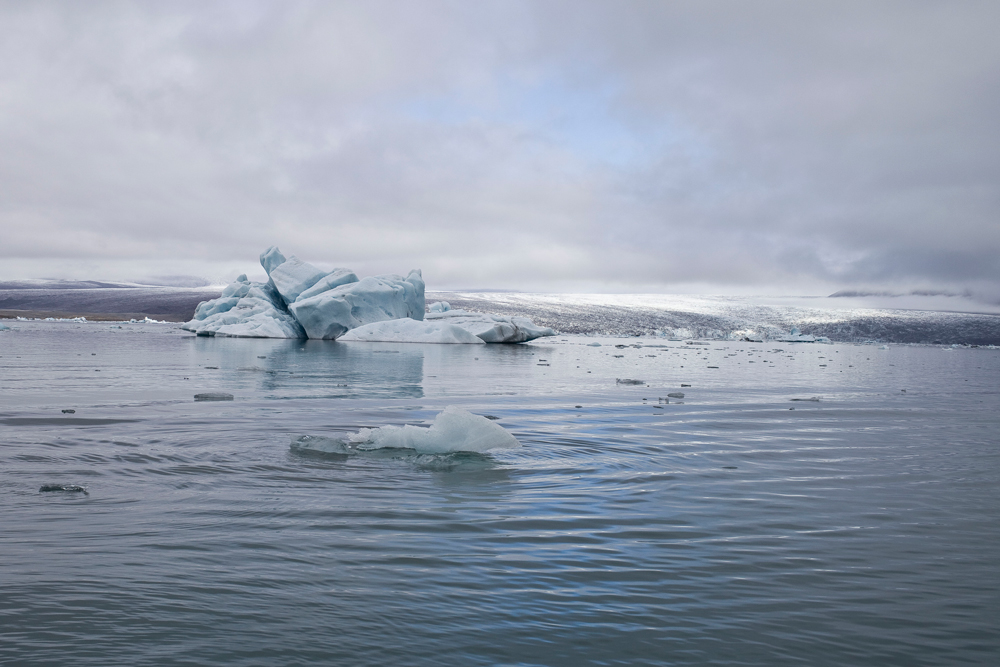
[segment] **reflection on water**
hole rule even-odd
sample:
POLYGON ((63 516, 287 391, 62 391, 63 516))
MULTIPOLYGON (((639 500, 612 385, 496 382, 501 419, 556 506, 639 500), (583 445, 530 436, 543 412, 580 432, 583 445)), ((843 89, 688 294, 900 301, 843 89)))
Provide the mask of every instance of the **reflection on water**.
POLYGON ((190 355, 212 370, 218 370, 219 381, 252 390, 258 397, 288 399, 293 398, 421 398, 424 372, 424 345, 350 345, 328 341, 309 341, 287 340, 263 341, 253 339, 189 337, 193 344, 190 355))

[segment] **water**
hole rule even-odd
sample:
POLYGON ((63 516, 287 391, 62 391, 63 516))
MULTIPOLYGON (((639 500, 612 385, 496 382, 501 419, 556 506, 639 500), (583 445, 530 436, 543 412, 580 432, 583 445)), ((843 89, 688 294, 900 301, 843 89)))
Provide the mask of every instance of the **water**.
POLYGON ((168 326, 23 322, 0 338, 0 664, 175 665, 351 664, 356 665, 702 665, 895 665, 996 664, 1000 656, 1000 576, 996 564, 1000 517, 1000 350, 927 347, 670 342, 630 339, 556 338, 521 346, 439 346, 197 338, 168 326), (448 404, 495 416, 524 446, 491 454, 419 456, 396 450, 348 457, 294 454, 288 444, 297 435, 338 436, 364 427, 425 422, 448 404), (195 392, 231 392, 233 402, 194 402, 195 392), (88 492, 38 492, 43 484, 80 484, 88 492), (657 401, 675 391, 686 393, 682 404, 657 401), (641 379, 649 385, 617 385, 615 379, 641 379))

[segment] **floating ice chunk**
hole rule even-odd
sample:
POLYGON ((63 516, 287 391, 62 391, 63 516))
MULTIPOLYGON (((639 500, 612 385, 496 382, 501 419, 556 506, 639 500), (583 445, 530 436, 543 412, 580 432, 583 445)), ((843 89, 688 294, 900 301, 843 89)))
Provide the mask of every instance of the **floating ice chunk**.
POLYGON ((45 493, 48 492, 58 492, 81 493, 85 495, 89 495, 86 487, 73 484, 44 484, 39 488, 39 492, 45 493))
POLYGON ((792 327, 789 333, 785 335, 778 335, 774 337, 774 340, 781 342, 797 342, 810 343, 817 342, 817 339, 813 335, 801 334, 800 330, 796 327, 792 327))
POLYGON ((587 346, 596 347, 601 347, 602 345, 601 343, 597 342, 594 342, 587 344, 587 346))
POLYGON ((11 330, 9 326, 2 324, 0 324, 0 331, 6 331, 11 330))
POLYGON ((355 341, 456 344, 485 344, 481 339, 458 326, 445 322, 418 321, 410 318, 398 319, 371 323, 352 329, 340 337, 340 341, 355 341))
POLYGON ((233 401, 235 397, 231 394, 222 392, 207 392, 194 395, 194 401, 233 401))
POLYGON ((404 318, 422 320, 424 316, 424 284, 420 270, 413 270, 405 279, 396 275, 368 277, 356 282, 341 285, 332 289, 292 303, 289 307, 290 312, 302 326, 310 339, 335 339, 352 329, 374 322, 404 318))
POLYGON ((428 308, 428 312, 435 313, 446 312, 451 310, 451 307, 449 303, 445 301, 439 301, 431 304, 428 308))
POLYGON ((530 319, 521 317, 509 317, 500 315, 476 313, 460 310, 447 310, 449 311, 428 313, 425 319, 429 321, 444 321, 458 326, 475 335, 487 343, 519 343, 529 341, 540 337, 556 335, 554 329, 536 326, 530 319))
POLYGON ((500 425, 490 420, 454 406, 449 406, 438 414, 429 428, 406 425, 402 427, 390 426, 361 430, 347 438, 341 451, 329 440, 307 440, 300 438, 293 440, 292 449, 339 453, 389 448, 412 449, 420 453, 435 454, 454 452, 477 452, 521 447, 520 443, 500 425))

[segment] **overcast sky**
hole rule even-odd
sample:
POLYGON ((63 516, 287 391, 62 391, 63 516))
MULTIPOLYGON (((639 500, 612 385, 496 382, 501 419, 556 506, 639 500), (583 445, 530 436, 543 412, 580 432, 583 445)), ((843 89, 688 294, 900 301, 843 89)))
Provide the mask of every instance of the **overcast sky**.
POLYGON ((0 279, 59 277, 121 279, 190 274, 216 281, 259 268, 256 256, 270 244, 326 267, 347 266, 365 274, 422 268, 430 288, 507 288, 542 291, 827 293, 839 289, 968 289, 1000 298, 1000 10, 999 2, 653 2, 467 2, 199 2, 0 2, 0 279))

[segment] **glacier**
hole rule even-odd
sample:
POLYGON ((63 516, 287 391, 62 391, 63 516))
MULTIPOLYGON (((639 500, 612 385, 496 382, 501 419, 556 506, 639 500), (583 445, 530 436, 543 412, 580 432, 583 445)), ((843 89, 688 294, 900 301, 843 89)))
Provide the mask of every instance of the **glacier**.
POLYGON ((445 302, 433 304, 425 322, 425 284, 420 270, 412 270, 406 277, 391 274, 359 278, 353 271, 343 268, 325 271, 292 255, 287 257, 273 245, 260 254, 260 262, 268 276, 267 283, 253 283, 243 274, 223 291, 219 298, 198 304, 192 319, 180 328, 205 336, 216 336, 439 343, 520 343, 542 336, 556 335, 552 329, 537 326, 526 318, 483 314, 451 309, 445 302))

